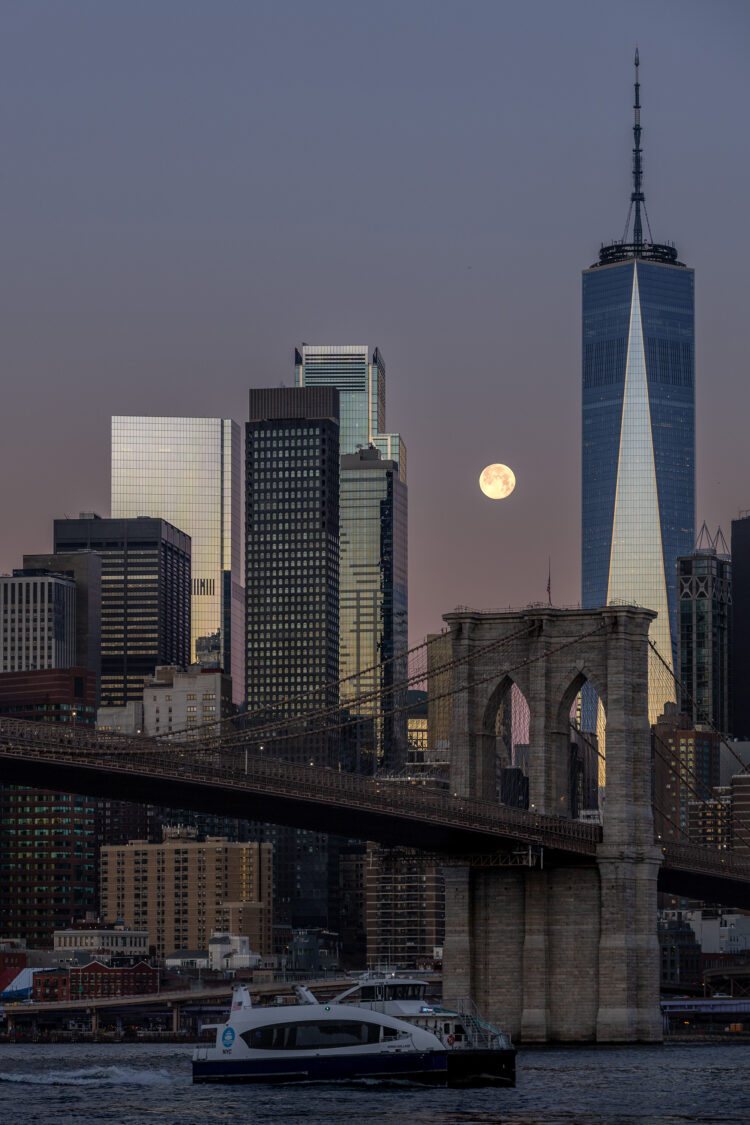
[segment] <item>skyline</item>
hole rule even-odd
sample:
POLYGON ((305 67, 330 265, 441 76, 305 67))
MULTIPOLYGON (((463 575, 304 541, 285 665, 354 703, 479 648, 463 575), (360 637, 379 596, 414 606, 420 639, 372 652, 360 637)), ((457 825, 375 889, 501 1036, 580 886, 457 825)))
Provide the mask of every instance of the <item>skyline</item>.
POLYGON ((468 14, 414 3, 405 12, 387 4, 375 24, 337 4, 321 4, 313 17, 302 5, 260 6, 251 15, 227 4, 212 18, 190 3, 154 12, 136 3, 128 13, 81 11, 65 20, 49 5, 9 12, 4 112, 9 113, 6 197, 14 221, 9 232, 4 292, 8 321, 1 463, 16 484, 3 492, 0 572, 22 566, 22 554, 52 549, 52 520, 88 509, 108 514, 109 418, 118 414, 230 417, 244 423, 248 388, 294 384, 293 353, 303 340, 374 341, 388 363, 388 411, 410 450, 410 611, 412 644, 457 604, 514 605, 546 600, 547 560, 551 556, 553 602, 578 603, 580 565, 580 271, 595 261, 599 244, 620 236, 630 188, 631 62, 635 37, 641 46, 645 190, 655 239, 673 238, 697 273, 697 525, 724 526, 750 504, 749 461, 742 424, 750 403, 744 372, 750 332, 744 313, 745 198, 750 181, 750 159, 737 143, 749 81, 744 61, 750 38, 748 14, 737 5, 633 5, 622 15, 577 3, 578 20, 541 3, 530 13, 503 13, 480 3, 468 14), (482 497, 475 482, 485 464, 508 463, 519 482, 502 506, 482 497), (313 46, 324 63, 310 84, 308 53, 313 46), (31 84, 24 64, 33 46, 38 69, 31 84))

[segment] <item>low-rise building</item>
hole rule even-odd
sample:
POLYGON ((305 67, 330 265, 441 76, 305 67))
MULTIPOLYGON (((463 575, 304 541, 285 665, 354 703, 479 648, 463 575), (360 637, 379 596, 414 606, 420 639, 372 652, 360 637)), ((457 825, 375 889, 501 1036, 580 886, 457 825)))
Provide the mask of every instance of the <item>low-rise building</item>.
POLYGON ((88 999, 98 999, 153 994, 159 991, 159 970, 143 962, 126 966, 112 966, 96 959, 85 966, 66 969, 37 970, 33 975, 33 1000, 37 1002, 88 999))
POLYGON ((261 962, 260 954, 252 952, 248 936, 241 935, 233 935, 229 933, 213 933, 210 939, 208 948, 209 960, 209 968, 214 971, 234 972, 241 969, 252 969, 258 967, 261 962))
POLYGON ((172 666, 161 666, 144 682, 143 711, 144 733, 151 735, 165 735, 169 738, 171 731, 182 740, 196 736, 191 728, 197 728, 229 718, 235 710, 232 700, 232 678, 218 670, 195 664, 185 670, 172 666))
POLYGON ((53 932, 53 950, 72 957, 79 953, 85 953, 102 961, 108 961, 114 958, 135 958, 139 960, 147 959, 149 951, 149 935, 147 929, 135 930, 116 924, 102 924, 88 927, 75 927, 53 932))

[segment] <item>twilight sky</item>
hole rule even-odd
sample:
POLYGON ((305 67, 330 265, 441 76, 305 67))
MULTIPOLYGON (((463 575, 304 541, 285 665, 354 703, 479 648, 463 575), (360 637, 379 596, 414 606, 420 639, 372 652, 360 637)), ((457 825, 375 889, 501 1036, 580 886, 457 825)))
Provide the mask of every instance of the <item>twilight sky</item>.
POLYGON ((698 520, 725 527, 750 501, 750 353, 748 200, 750 196, 750 8, 745 0, 530 0, 512 3, 495 0, 269 0, 130 0, 124 5, 88 0, 0 0, 0 192, 3 204, 0 402, 0 573, 20 565, 22 552, 51 549, 53 517, 109 508, 109 417, 129 413, 247 417, 247 387, 293 383, 293 347, 299 343, 364 343, 382 348, 388 369, 388 429, 401 431, 407 443, 410 499, 410 633, 415 643, 458 603, 490 608, 544 599, 550 554, 554 602, 578 603, 580 562, 580 271, 595 260, 600 242, 621 236, 629 200, 633 48, 640 44, 646 202, 655 239, 676 241, 682 260, 696 268, 697 342, 698 520), (477 474, 493 460, 511 465, 519 482, 511 498, 493 502, 480 493, 477 474))

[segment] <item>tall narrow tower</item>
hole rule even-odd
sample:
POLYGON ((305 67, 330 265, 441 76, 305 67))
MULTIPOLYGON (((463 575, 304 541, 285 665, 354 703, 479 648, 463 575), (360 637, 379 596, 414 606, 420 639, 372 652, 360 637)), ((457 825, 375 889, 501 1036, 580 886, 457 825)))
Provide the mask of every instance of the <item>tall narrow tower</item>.
MULTIPOLYGON (((691 553, 695 530, 694 324, 694 273, 678 259, 674 244, 653 242, 642 187, 639 55, 635 52, 633 179, 630 207, 622 239, 601 247, 598 261, 583 273, 582 354, 582 603, 586 608, 612 603, 633 603, 659 612, 650 634, 664 659, 675 667, 677 607, 677 557, 691 553)), ((654 719, 661 702, 653 692, 650 707, 654 719)))

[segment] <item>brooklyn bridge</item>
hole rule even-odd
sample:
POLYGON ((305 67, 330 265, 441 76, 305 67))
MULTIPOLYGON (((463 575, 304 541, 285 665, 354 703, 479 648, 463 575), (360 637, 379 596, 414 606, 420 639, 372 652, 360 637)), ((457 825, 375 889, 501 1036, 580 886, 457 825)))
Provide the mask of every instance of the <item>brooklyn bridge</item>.
MULTIPOLYGON (((408 776, 361 775, 325 766, 316 760, 323 736, 342 726, 341 709, 326 695, 278 716, 244 717, 243 724, 217 724, 164 737, 127 736, 83 727, 0 719, 0 759, 3 781, 284 824, 421 850, 440 857, 446 880, 445 996, 472 996, 488 1015, 525 1040, 651 1041, 660 1039, 657 890, 750 910, 750 847, 738 836, 735 851, 699 847, 683 830, 661 839, 656 836, 653 805, 652 778, 655 755, 699 799, 709 800, 683 759, 653 740, 649 716, 657 689, 660 703, 678 694, 667 665, 648 643, 653 612, 625 605, 596 610, 560 610, 542 606, 514 612, 457 611, 446 616, 448 656, 429 687, 450 705, 450 771, 446 787, 408 776), (571 727, 576 701, 587 683, 595 691, 607 728, 600 745, 591 735, 606 796, 595 822, 580 820, 571 804, 569 777, 571 727), (498 797, 497 758, 509 749, 497 722, 514 689, 527 704, 528 809, 502 804, 498 797)), ((404 709, 405 689, 425 679, 414 649, 409 672, 384 689, 391 713, 404 709)), ((361 705, 373 696, 362 693, 353 700, 361 705)))

